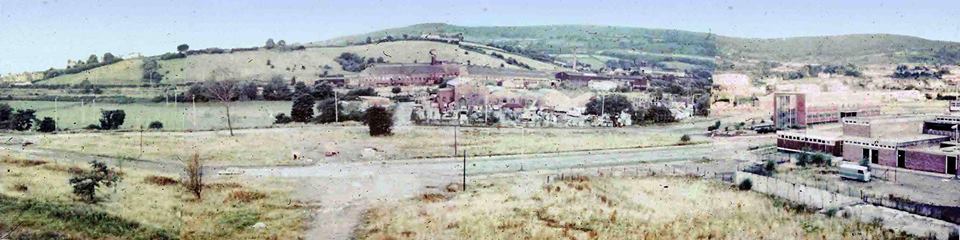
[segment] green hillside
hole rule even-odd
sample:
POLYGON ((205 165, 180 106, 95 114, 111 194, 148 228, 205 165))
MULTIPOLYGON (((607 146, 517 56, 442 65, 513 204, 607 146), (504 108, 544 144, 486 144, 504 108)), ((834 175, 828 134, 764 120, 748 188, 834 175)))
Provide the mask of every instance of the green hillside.
POLYGON ((725 37, 718 37, 717 42, 720 54, 723 58, 735 61, 750 60, 807 63, 841 63, 876 64, 897 64, 909 62, 935 63, 945 63, 949 64, 960 62, 960 43, 929 40, 916 37, 886 34, 858 34, 850 35, 784 38, 776 39, 756 39, 725 37))

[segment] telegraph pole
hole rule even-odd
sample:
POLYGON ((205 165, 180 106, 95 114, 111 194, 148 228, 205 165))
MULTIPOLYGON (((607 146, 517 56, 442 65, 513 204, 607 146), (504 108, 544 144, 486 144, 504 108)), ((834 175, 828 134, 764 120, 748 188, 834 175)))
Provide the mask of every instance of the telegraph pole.
POLYGON ((339 115, 338 111, 339 107, 338 100, 338 96, 336 90, 334 89, 335 105, 334 103, 335 115, 335 122, 339 122, 339 115))
POLYGON ((467 166, 466 159, 466 150, 464 150, 463 153, 463 162, 462 177, 462 181, 463 191, 466 191, 466 170, 467 166))

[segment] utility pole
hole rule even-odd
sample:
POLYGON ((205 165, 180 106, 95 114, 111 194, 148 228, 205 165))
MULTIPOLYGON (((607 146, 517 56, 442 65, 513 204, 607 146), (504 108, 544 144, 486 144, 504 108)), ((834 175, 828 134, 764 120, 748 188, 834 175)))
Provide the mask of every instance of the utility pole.
POLYGON ((463 153, 463 162, 462 177, 462 181, 463 191, 466 191, 466 170, 467 166, 466 159, 466 150, 464 150, 463 153))
POLYGON ((458 135, 460 123, 460 113, 461 112, 457 111, 457 124, 453 127, 455 127, 454 136, 454 158, 458 152, 458 135))
POLYGON ((335 112, 335 122, 339 122, 339 113, 338 108, 339 110, 338 96, 336 90, 334 89, 335 102, 334 106, 335 112))

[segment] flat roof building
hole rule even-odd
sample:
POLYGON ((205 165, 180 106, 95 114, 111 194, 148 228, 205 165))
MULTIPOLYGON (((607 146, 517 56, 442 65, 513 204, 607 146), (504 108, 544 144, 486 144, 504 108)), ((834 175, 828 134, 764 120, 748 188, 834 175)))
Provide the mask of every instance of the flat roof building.
POLYGON ((833 122, 837 122, 846 117, 854 117, 877 116, 881 114, 879 100, 868 94, 862 94, 842 92, 823 92, 819 93, 774 93, 774 104, 773 118, 774 126, 779 129, 800 128, 805 128, 813 124, 833 122))

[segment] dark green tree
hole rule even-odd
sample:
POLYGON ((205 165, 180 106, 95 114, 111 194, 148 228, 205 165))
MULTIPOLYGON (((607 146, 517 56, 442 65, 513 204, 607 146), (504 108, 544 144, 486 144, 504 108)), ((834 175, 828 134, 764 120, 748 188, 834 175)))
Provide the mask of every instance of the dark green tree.
POLYGON ((11 125, 10 129, 21 131, 25 131, 30 130, 33 126, 34 122, 36 122, 35 110, 31 109, 18 109, 12 116, 10 122, 11 125))
POLYGON ((315 104, 315 100, 314 100, 312 95, 305 93, 301 93, 294 99, 291 111, 291 119, 296 122, 309 122, 313 117, 314 113, 313 109, 315 104))
POLYGON ((100 120, 100 129, 105 130, 111 130, 118 129, 124 123, 125 117, 125 112, 122 110, 102 110, 101 113, 102 115, 100 120))
POLYGON ((334 89, 332 85, 326 83, 323 83, 319 84, 315 84, 313 88, 312 94, 316 100, 323 100, 334 97, 334 89))
POLYGON ((91 204, 99 202, 100 200, 96 195, 96 191, 99 187, 104 186, 109 187, 119 181, 119 176, 116 172, 109 169, 104 163, 97 161, 90 162, 92 169, 75 175, 68 180, 73 189, 73 193, 83 201, 91 204))
POLYGON ((38 127, 38 131, 47 133, 56 131, 57 129, 55 120, 49 117, 44 117, 40 122, 38 127))
POLYGON ((177 51, 181 53, 183 53, 189 50, 189 45, 185 44, 181 44, 177 46, 177 51))
POLYGON ((392 129, 393 123, 392 114, 384 108, 378 106, 374 106, 369 108, 365 111, 364 122, 369 128, 369 134, 372 136, 387 136, 392 134, 392 129))
POLYGON ((594 115, 601 115, 601 107, 604 114, 613 115, 618 114, 622 111, 633 112, 634 110, 633 104, 626 97, 622 95, 616 94, 606 95, 602 97, 595 97, 588 102, 586 106, 586 113, 594 115))
POLYGON ((278 77, 274 77, 268 84, 264 86, 262 96, 263 94, 264 99, 269 100, 277 101, 278 100, 290 100, 291 95, 291 91, 288 86, 282 78, 278 77))

